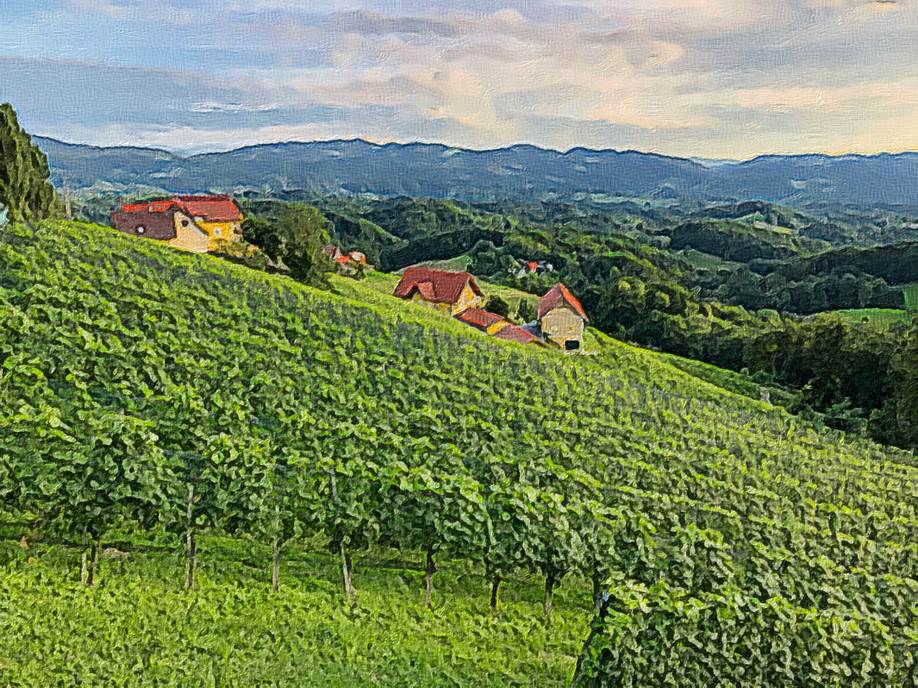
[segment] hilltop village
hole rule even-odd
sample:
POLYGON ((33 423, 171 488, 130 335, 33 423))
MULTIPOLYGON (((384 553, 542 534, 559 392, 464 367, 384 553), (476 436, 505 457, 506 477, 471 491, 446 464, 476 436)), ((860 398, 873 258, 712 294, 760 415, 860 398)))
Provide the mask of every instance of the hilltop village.
MULTIPOLYGON (((496 338, 539 347, 555 347, 569 353, 582 352, 585 327, 589 319, 579 299, 562 283, 557 283, 539 299, 535 321, 515 325, 508 317, 485 310, 486 298, 476 278, 470 272, 441 270, 424 267, 409 267, 404 270, 392 294, 398 298, 425 305, 445 315, 496 338)), ((172 197, 125 204, 112 213, 112 225, 120 231, 135 237, 157 240, 175 248, 201 253, 226 251, 227 244, 241 242, 244 214, 230 195, 178 195, 172 197)), ((334 244, 323 246, 323 253, 339 274, 354 277, 371 268, 364 253, 356 250, 345 252, 334 244)), ((551 271, 551 266, 541 262, 531 261, 519 267, 524 272, 551 271)))

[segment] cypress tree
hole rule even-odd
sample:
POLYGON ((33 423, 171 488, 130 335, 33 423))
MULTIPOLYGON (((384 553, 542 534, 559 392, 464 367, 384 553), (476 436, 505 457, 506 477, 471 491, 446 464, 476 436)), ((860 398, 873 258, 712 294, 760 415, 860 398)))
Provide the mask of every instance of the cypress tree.
POLYGON ((30 136, 20 125, 15 111, 11 104, 0 104, 0 203, 6 208, 9 222, 41 219, 49 214, 55 196, 53 187, 49 181, 50 171, 46 156, 31 140, 30 136))

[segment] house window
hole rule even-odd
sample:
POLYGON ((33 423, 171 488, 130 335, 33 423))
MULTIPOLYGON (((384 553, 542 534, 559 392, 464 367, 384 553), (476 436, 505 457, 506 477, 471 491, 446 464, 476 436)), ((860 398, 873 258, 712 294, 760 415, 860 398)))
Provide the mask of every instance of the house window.
POLYGON ((143 234, 145 231, 145 227, 143 226, 138 226, 135 231, 136 231, 137 234, 143 234))
POLYGON ((181 222, 182 227, 188 227, 190 223, 189 224, 189 220, 185 219, 184 218, 181 222))
POLYGON ((221 236, 221 229, 219 228, 215 228, 214 231, 214 235, 218 237, 221 236))
POLYGON ((565 350, 571 351, 580 349, 580 342, 577 340, 565 340, 565 350))

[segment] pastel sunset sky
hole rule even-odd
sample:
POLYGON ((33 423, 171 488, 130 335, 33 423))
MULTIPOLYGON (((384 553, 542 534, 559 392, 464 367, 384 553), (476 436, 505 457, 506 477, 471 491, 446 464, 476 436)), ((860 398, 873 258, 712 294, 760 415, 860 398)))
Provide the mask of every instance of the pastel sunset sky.
POLYGON ((0 20, 0 101, 12 101, 29 131, 79 143, 148 145, 182 151, 221 150, 259 142, 360 137, 375 141, 431 141, 479 149, 524 142, 563 150, 575 146, 645 150, 687 156, 746 158, 762 153, 918 151, 918 0, 466 0, 426 1, 330 0, 322 3, 281 0, 1 0, 0 20))

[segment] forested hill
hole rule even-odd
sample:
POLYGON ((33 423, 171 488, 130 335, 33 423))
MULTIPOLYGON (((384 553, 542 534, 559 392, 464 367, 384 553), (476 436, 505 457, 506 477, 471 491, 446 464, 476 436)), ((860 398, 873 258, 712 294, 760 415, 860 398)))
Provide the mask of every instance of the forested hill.
MULTIPOLYGON (((914 598, 918 585, 918 472, 912 455, 811 427, 784 411, 701 382, 646 351, 619 344, 603 356, 576 357, 495 341, 421 308, 347 282, 349 296, 334 295, 205 256, 189 256, 91 224, 46 223, 34 229, 13 225, 0 234, 0 511, 37 515, 41 527, 71 540, 96 543, 140 525, 192 544, 196 529, 283 544, 319 534, 347 566, 351 553, 378 546, 397 548, 405 558, 425 553, 432 576, 434 558, 462 562, 498 585, 522 573, 544 577, 546 614, 557 583, 578 574, 620 600, 652 594, 652 605, 626 608, 638 646, 662 635, 670 654, 641 664, 631 652, 597 656, 592 670, 613 677, 625 664, 636 685, 659 685, 687 662, 716 668, 720 685, 744 685, 745 657, 755 657, 756 685, 776 685, 777 676, 807 676, 808 685, 840 685, 856 674, 863 685, 905 686, 916 671, 914 598), (718 600, 726 610, 694 629, 683 618, 674 632, 664 612, 698 600, 718 600), (668 636, 685 632, 701 649, 668 636)), ((225 662, 225 657, 200 653, 198 662, 225 662)))
POLYGON ((584 194, 599 197, 652 197, 702 200, 733 199, 756 199, 793 204, 918 205, 918 154, 863 156, 766 156, 743 162, 707 167, 690 160, 634 151, 574 149, 563 153, 527 145, 484 151, 467 150, 436 144, 374 144, 361 140, 267 144, 225 152, 184 157, 157 150, 134 148, 97 148, 36 137, 36 141, 48 156, 58 186, 66 181, 72 188, 154 188, 174 192, 251 189, 276 192, 298 188, 313 194, 360 193, 480 200, 496 199, 525 202, 548 197, 569 198, 584 194))

